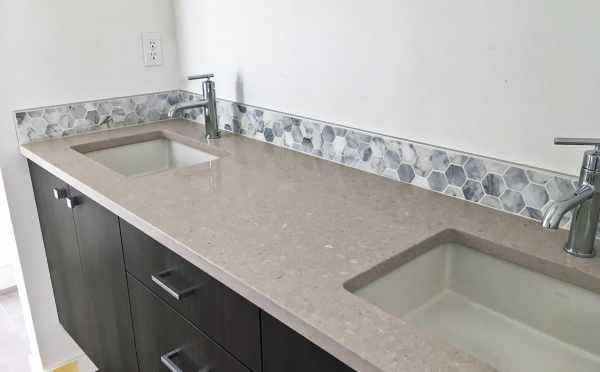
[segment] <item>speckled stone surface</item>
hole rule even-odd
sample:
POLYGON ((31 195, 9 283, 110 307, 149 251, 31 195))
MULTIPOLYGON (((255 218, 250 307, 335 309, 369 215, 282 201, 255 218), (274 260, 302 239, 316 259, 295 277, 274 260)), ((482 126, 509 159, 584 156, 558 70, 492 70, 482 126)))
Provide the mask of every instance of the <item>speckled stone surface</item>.
MULTIPOLYGON (((490 371, 489 367, 445 343, 417 330, 344 289, 344 284, 387 262, 393 263, 414 252, 432 237, 460 236, 487 252, 600 293, 600 259, 578 259, 564 254, 561 249, 568 232, 544 233, 538 223, 443 195, 236 135, 228 134, 208 145, 224 156, 215 162, 139 177, 123 177, 71 148, 78 145, 156 131, 169 131, 174 136, 185 136, 202 146, 202 126, 189 122, 171 121, 23 145, 23 154, 250 300, 358 371, 446 372, 455 371, 490 371)), ((448 168, 445 172, 450 185, 461 184, 468 175, 448 168)), ((504 187, 500 180, 488 179, 484 187, 497 193, 504 187)), ((473 177, 483 177, 479 164, 470 164, 464 168, 473 177)), ((539 204, 545 200, 535 190, 526 190, 527 199, 539 204)), ((512 206, 522 203, 515 197, 506 197, 499 202, 512 206)), ((439 189, 443 186, 442 176, 436 175, 431 180, 439 189)), ((480 198, 484 192, 474 185, 468 191, 480 198)), ((387 162, 397 161, 391 155, 387 162)))

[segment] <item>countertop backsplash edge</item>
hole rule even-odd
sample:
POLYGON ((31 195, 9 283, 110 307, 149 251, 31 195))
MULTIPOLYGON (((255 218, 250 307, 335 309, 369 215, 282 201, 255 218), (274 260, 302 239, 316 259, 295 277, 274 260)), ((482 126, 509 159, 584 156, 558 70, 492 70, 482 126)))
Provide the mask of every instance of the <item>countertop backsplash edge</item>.
MULTIPOLYGON (((219 126, 226 131, 357 169, 501 211, 539 221, 552 201, 567 199, 575 190, 577 178, 563 174, 478 155, 356 129, 345 126, 222 99, 218 99, 219 126)), ((170 108, 179 103, 203 97, 185 90, 168 91, 14 111, 14 120, 19 144, 24 144, 109 129, 146 124, 169 119, 167 115, 170 108)), ((177 117, 203 123, 202 110, 196 108, 177 117)), ((560 224, 564 228, 569 227, 570 217, 569 213, 560 224)))
MULTIPOLYGON (((539 221, 552 202, 565 199, 575 192, 578 178, 560 173, 436 146, 351 128, 344 126, 227 100, 218 100, 219 125, 224 130, 295 151, 408 184, 522 217, 539 221)), ((569 212, 561 223, 561 228, 568 228, 571 216, 569 212)))

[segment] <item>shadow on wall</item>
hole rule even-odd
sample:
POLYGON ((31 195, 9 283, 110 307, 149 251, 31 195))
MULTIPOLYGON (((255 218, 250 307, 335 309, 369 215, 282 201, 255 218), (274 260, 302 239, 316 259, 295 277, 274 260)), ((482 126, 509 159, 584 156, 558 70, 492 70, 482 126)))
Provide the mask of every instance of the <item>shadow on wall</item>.
POLYGON ((243 103, 245 102, 244 98, 244 89, 243 78, 239 71, 236 76, 235 87, 235 92, 236 102, 240 102, 243 103))

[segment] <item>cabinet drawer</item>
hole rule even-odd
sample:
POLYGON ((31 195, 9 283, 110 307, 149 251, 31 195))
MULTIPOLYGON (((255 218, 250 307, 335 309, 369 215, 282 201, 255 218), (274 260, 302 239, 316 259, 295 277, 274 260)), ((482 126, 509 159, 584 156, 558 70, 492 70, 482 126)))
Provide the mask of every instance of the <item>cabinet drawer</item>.
POLYGON ((199 269, 121 219, 121 231, 127 271, 175 309, 188 320, 231 353, 253 372, 261 371, 261 357, 259 309, 251 303, 199 269))
POLYGON ((250 371, 226 351, 206 336, 133 277, 128 274, 132 313, 138 359, 140 370, 145 372, 174 371, 248 372, 250 371))

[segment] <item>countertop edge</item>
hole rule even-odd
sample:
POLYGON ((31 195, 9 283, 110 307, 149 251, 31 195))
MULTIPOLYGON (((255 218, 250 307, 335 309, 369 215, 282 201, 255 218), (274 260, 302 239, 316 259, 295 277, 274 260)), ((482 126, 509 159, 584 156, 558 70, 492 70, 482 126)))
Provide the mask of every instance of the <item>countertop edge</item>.
POLYGON ((63 171, 20 144, 20 151, 21 155, 37 164, 52 174, 84 194, 116 215, 132 225, 205 272, 280 321, 355 370, 367 372, 382 372, 382 370, 363 359, 358 355, 330 338, 298 317, 273 302, 267 297, 261 294, 251 287, 245 284, 233 275, 217 267, 172 237, 111 200, 63 171))

